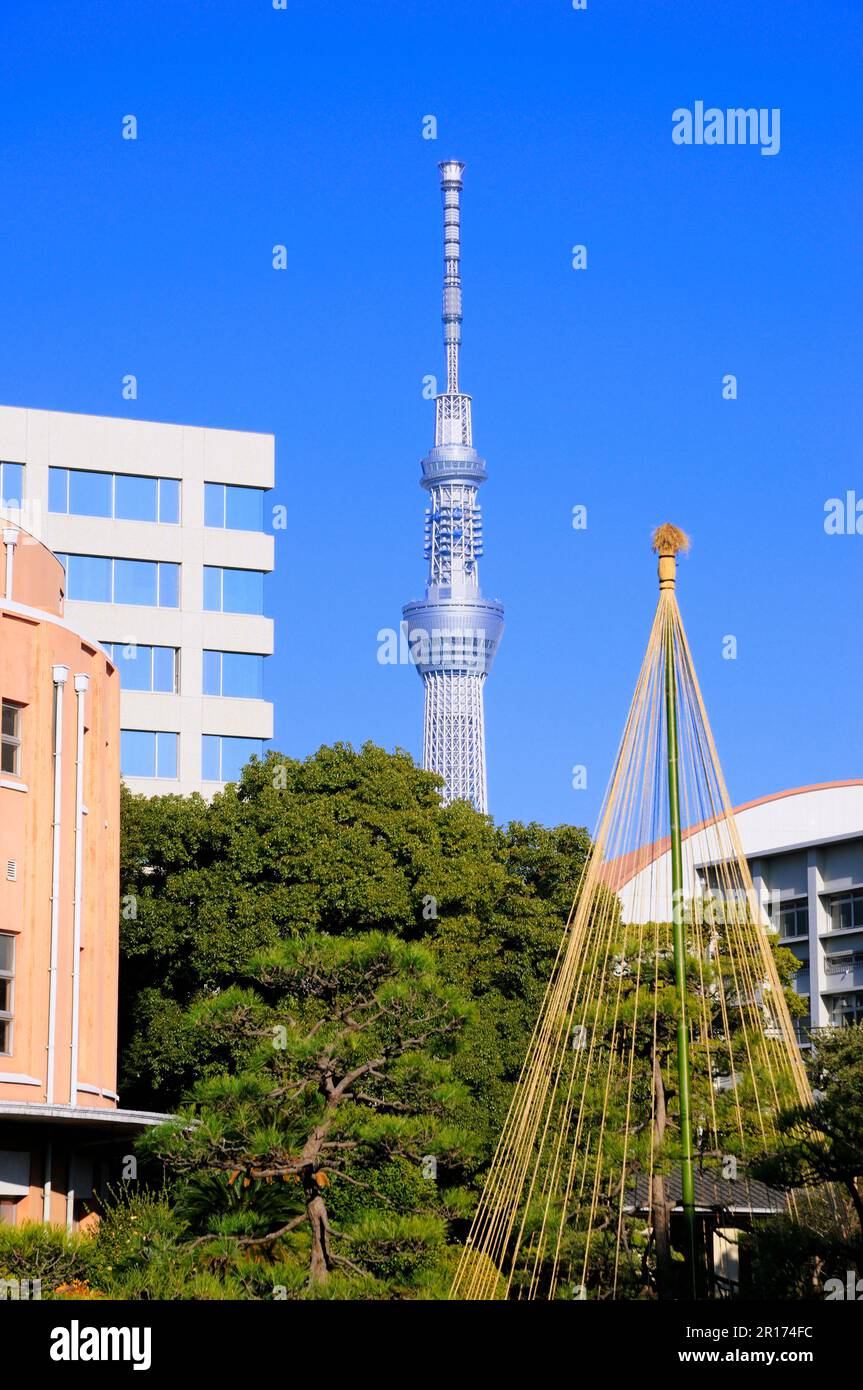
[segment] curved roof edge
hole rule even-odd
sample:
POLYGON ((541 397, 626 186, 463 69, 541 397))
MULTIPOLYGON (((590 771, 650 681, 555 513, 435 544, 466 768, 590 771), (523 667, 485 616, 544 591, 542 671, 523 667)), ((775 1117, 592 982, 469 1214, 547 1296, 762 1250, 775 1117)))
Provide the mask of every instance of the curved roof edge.
MULTIPOLYGON (((670 849, 670 838, 666 836, 651 844, 640 847, 602 865, 601 878, 612 891, 618 892, 670 849)), ((863 787, 863 779, 847 779, 806 785, 763 796, 731 808, 734 817, 754 808, 795 796, 814 792, 834 790, 849 787, 863 787)), ((683 840, 687 839, 724 818, 718 815, 687 828, 683 833, 683 840)))

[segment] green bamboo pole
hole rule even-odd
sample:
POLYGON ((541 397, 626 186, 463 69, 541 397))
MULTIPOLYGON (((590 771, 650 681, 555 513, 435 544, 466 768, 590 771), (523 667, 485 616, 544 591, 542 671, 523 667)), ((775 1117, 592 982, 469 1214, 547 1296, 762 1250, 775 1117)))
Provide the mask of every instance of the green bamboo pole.
MULTIPOLYGON (((689 1273, 693 1297, 698 1297, 695 1213, 693 1139, 691 1115, 689 1036, 686 1003, 686 943, 684 927, 684 899, 679 784, 677 698, 674 652, 673 613, 669 613, 666 635, 665 670, 665 692, 671 853, 673 948, 676 986, 678 999, 677 1064, 681 1141, 681 1168, 683 1209, 687 1235, 689 1273)), ((666 560, 664 584, 661 550, 660 569, 661 587, 673 588, 675 563, 672 552, 669 566, 666 560)))

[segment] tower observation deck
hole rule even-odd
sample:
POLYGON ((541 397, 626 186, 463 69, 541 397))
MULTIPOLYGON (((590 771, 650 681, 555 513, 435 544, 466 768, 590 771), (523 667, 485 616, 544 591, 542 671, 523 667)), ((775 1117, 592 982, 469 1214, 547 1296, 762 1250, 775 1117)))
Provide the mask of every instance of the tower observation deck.
POLYGON ((435 396, 435 443, 422 462, 421 486, 430 494, 425 523, 425 556, 429 564, 425 598, 405 605, 403 615, 412 659, 423 681, 425 696, 423 766, 444 778, 444 801, 467 800, 483 813, 487 812, 487 788, 483 688, 503 632, 503 606, 482 596, 479 580, 479 560, 483 552, 482 521, 477 489, 486 478, 485 463, 473 447, 470 397, 459 390, 459 357, 462 316, 460 265, 460 199, 464 164, 453 160, 440 163, 444 213, 444 263, 443 318, 447 376, 446 391, 435 396))

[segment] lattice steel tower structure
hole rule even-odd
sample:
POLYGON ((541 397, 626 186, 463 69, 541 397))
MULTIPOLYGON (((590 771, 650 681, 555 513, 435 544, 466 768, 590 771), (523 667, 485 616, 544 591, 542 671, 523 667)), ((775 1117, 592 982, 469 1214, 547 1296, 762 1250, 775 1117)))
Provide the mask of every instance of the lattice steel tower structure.
POLYGON ((481 596, 478 562, 482 552, 482 522, 477 490, 487 476, 484 461, 473 448, 470 397, 460 391, 458 378, 462 315, 460 268, 460 198, 464 165, 456 160, 440 163, 444 213, 444 265, 443 318, 447 368, 447 390, 435 397, 435 443, 422 462, 421 485, 429 495, 425 526, 425 554, 429 567, 425 599, 408 604, 402 609, 411 655, 425 686, 423 766, 444 776, 444 801, 466 799, 480 812, 487 812, 487 789, 483 691, 503 630, 503 606, 481 596))

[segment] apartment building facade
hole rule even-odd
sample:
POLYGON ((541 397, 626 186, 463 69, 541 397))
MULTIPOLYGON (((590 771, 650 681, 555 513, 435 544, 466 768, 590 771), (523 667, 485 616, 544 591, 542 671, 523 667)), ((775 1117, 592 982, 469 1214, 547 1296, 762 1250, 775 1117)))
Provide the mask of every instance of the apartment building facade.
POLYGON ((273 568, 274 542, 267 493, 274 481, 274 440, 270 435, 0 406, 0 502, 3 517, 33 533, 55 553, 65 568, 65 612, 67 619, 98 642, 118 668, 121 684, 120 768, 130 789, 147 794, 201 791, 207 796, 235 778, 250 755, 261 755, 272 734, 273 706, 264 699, 264 664, 273 649, 273 623, 264 613, 264 578, 273 568))

